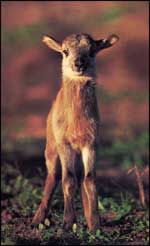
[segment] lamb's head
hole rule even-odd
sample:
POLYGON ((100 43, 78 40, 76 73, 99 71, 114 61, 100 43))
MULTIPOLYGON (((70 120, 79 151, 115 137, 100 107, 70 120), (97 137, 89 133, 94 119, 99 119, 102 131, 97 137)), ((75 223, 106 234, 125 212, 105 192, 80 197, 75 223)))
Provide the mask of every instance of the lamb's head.
POLYGON ((62 44, 57 41, 53 38, 52 37, 44 36, 43 41, 45 43, 51 48, 59 52, 63 55, 62 68, 63 76, 66 77, 71 78, 77 76, 88 76, 92 77, 95 76, 95 58, 97 53, 103 49, 106 48, 110 47, 118 41, 118 36, 113 34, 108 37, 107 39, 94 40, 90 35, 82 33, 80 34, 73 34, 65 38, 62 44))

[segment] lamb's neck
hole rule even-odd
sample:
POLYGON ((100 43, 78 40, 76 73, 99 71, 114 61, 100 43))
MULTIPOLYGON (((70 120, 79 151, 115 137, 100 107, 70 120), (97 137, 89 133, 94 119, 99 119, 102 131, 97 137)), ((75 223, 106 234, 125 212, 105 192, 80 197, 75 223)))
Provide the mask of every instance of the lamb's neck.
POLYGON ((74 119, 80 118, 82 114, 82 116, 88 116, 86 115, 93 117, 93 113, 95 112, 95 108, 97 103, 96 100, 95 85, 95 81, 91 80, 89 77, 85 79, 75 80, 63 81, 63 85, 64 101, 65 110, 67 113, 67 115, 72 115, 74 119))

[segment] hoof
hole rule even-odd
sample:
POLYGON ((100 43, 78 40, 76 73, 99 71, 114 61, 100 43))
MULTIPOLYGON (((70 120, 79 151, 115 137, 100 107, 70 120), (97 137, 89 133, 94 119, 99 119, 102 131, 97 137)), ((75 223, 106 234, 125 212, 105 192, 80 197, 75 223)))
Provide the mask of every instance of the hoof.
POLYGON ((91 233, 95 233, 99 228, 100 230, 100 226, 97 226, 89 228, 89 232, 91 233))
POLYGON ((96 230, 100 229, 100 223, 99 216, 97 220, 97 218, 89 223, 88 228, 90 232, 96 232, 96 230))
POLYGON ((73 218, 69 220, 64 221, 66 220, 64 220, 63 225, 63 229, 67 231, 70 230, 72 230, 73 224, 76 223, 76 217, 73 218))
POLYGON ((31 225, 37 225, 44 222, 45 216, 45 209, 41 209, 41 207, 39 207, 35 214, 35 215, 31 223, 31 225))
POLYGON ((72 223, 68 223, 64 222, 63 225, 63 229, 66 231, 72 230, 73 223, 72 225, 72 223))

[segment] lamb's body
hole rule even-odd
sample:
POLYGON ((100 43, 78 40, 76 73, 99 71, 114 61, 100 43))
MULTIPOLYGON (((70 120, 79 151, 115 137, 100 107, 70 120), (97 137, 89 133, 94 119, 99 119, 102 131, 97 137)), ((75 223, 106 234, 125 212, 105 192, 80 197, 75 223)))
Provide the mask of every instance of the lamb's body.
POLYGON ((57 145, 63 142, 68 142, 75 151, 81 151, 83 147, 88 146, 95 146, 98 139, 98 112, 97 107, 95 90, 95 86, 93 81, 86 78, 81 79, 73 80, 67 84, 67 81, 60 90, 54 103, 52 109, 48 118, 48 127, 51 121, 53 131, 55 140, 57 145))
MULTIPOLYGON (((80 176, 80 183, 85 217, 90 230, 96 230, 99 226, 99 221, 97 195, 95 180, 96 182, 95 170, 96 150, 99 139, 98 133, 99 131, 99 121, 97 103, 95 91, 95 59, 94 55, 100 48, 104 48, 104 43, 108 47, 113 44, 107 40, 94 41, 88 34, 71 35, 63 42, 62 47, 54 40, 46 37, 44 41, 47 45, 64 54, 63 61, 63 77, 62 86, 48 116, 47 125, 47 138, 45 155, 48 174, 43 195, 42 201, 34 217, 33 222, 37 224, 44 220, 50 199, 58 181, 60 180, 60 164, 58 163, 58 159, 60 160, 62 171, 62 182, 64 197, 64 224, 65 228, 71 228, 76 219, 74 205, 74 197, 75 189, 77 186, 77 179, 75 171, 76 160, 76 154, 81 153, 83 164, 83 172, 80 176)), ((109 39, 109 41, 113 40, 114 36, 109 39)))

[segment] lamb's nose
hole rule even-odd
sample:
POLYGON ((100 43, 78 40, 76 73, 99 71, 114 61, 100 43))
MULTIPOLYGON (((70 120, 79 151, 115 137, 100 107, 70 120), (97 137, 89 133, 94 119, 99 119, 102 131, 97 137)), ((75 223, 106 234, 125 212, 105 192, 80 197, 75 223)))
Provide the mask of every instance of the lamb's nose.
POLYGON ((80 70, 84 70, 85 66, 84 61, 81 59, 76 59, 75 63, 75 67, 80 71, 80 70))
POLYGON ((83 65, 83 61, 82 61, 79 59, 78 58, 75 62, 75 66, 78 68, 82 67, 83 65))

